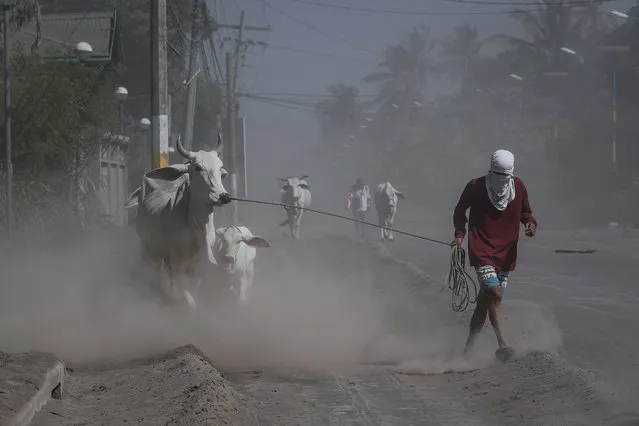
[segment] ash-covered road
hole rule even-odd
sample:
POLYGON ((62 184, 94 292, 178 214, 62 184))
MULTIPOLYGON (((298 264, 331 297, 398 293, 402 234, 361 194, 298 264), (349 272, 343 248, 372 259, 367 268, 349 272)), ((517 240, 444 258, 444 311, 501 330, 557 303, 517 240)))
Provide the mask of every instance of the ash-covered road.
MULTIPOLYGON (((544 318, 538 304, 513 299, 507 329, 522 357, 504 365, 493 361, 494 337, 487 331, 477 345, 477 353, 468 363, 459 357, 465 339, 467 317, 452 312, 438 285, 422 279, 391 260, 380 257, 371 244, 356 241, 346 236, 315 235, 310 229, 304 240, 294 244, 267 230, 259 233, 272 240, 272 247, 260 251, 252 304, 241 312, 205 311, 191 319, 174 319, 171 328, 162 313, 127 315, 127 328, 112 330, 111 345, 128 343, 117 334, 136 336, 137 323, 146 323, 141 330, 148 337, 163 331, 161 346, 193 343, 211 360, 217 371, 195 352, 181 350, 143 360, 105 363, 71 363, 64 399, 48 405, 33 423, 42 426, 82 424, 105 425, 134 421, 139 424, 189 424, 290 425, 563 425, 602 425, 602 419, 615 411, 614 401, 588 375, 550 353, 524 354, 526 350, 553 350, 559 343, 556 324, 544 318)), ((119 347, 118 353, 130 352, 119 347)), ((73 358, 71 347, 66 353, 73 358)))
MULTIPOLYGON (((506 310, 513 299, 523 299, 533 301, 552 310, 563 336, 563 344, 559 352, 570 361, 583 368, 590 369, 601 379, 613 386, 626 406, 633 411, 639 396, 639 340, 637 332, 639 328, 639 281, 636 276, 639 263, 639 233, 634 231, 621 236, 622 230, 616 228, 575 231, 545 231, 542 224, 537 236, 532 239, 521 236, 517 269, 511 276, 505 303, 506 310), (593 254, 557 254, 554 249, 597 249, 593 254)), ((435 278, 443 281, 447 272, 449 252, 446 248, 399 235, 396 241, 387 245, 388 249, 397 256, 415 263, 430 273, 435 278)), ((397 228, 447 241, 452 239, 452 224, 447 224, 441 220, 433 221, 421 220, 417 211, 407 208, 398 214, 397 228)), ((377 232, 371 230, 370 236, 377 237, 377 232)))

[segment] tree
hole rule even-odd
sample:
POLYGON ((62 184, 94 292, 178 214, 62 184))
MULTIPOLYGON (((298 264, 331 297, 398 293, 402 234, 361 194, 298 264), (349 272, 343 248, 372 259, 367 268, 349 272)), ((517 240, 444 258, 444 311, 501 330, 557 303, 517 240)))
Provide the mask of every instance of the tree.
POLYGON ((466 92, 468 81, 473 75, 473 67, 477 61, 479 52, 487 40, 478 40, 478 36, 477 27, 466 25, 453 28, 453 34, 445 37, 441 42, 441 54, 444 60, 439 64, 439 68, 445 73, 451 81, 461 83, 462 92, 466 92))
MULTIPOLYGON (((12 8, 10 15, 10 23, 13 25, 15 29, 19 30, 29 23, 35 20, 36 24, 36 38, 31 47, 31 52, 36 53, 39 47, 41 39, 41 28, 40 23, 41 19, 40 14, 40 7, 39 0, 16 0, 12 8)), ((3 38, 6 30, 2 27, 2 36, 3 38)))
POLYGON ((363 78, 364 83, 379 84, 379 92, 376 100, 383 108, 395 104, 405 109, 414 102, 422 99, 427 85, 429 72, 434 69, 435 62, 431 55, 437 44, 436 40, 431 37, 430 29, 422 24, 413 28, 401 43, 387 47, 383 54, 383 58, 378 65, 379 70, 370 74, 363 78))
MULTIPOLYGON (((56 0, 51 10, 57 12, 80 12, 117 9, 121 43, 124 47, 124 64, 120 83, 129 89, 130 96, 125 105, 126 110, 137 119, 150 114, 150 15, 150 0, 93 0, 89 6, 87 0, 56 0)), ((190 26, 191 15, 190 0, 176 0, 167 3, 168 50, 168 60, 169 92, 172 98, 171 112, 172 128, 178 132, 183 130, 186 87, 183 82, 188 79, 186 75, 186 55, 190 47, 185 32, 190 26)), ((206 72, 200 72, 196 78, 198 82, 198 94, 196 100, 194 142, 196 146, 200 144, 199 135, 209 135, 213 133, 215 124, 214 116, 222 110, 222 96, 218 83, 204 89, 206 72)), ((209 23, 215 20, 211 17, 205 17, 204 22, 209 23)))
POLYGON ((331 140, 344 137, 356 131, 361 122, 362 116, 362 108, 357 99, 359 92, 359 88, 352 86, 339 83, 329 86, 326 90, 328 97, 318 102, 315 106, 315 110, 322 130, 326 139, 331 140))
POLYGON ((570 5, 566 4, 562 1, 552 0, 543 0, 541 8, 535 11, 518 9, 509 14, 519 22, 527 34, 528 38, 522 38, 505 35, 498 35, 493 39, 505 41, 509 46, 514 48, 521 56, 537 65, 537 71, 543 69, 557 71, 565 55, 560 48, 577 44, 581 41, 580 32, 580 27, 574 23, 570 5))
MULTIPOLYGON (((80 186, 91 186, 86 177, 91 164, 97 164, 97 146, 103 134, 114 129, 117 120, 117 106, 113 99, 113 74, 108 67, 87 67, 75 62, 45 62, 37 55, 28 56, 16 45, 12 63, 12 97, 15 101, 13 108, 13 160, 15 168, 15 216, 18 227, 33 227, 39 232, 68 229, 61 223, 75 227, 83 222, 78 215, 77 193, 80 186)), ((0 226, 5 224, 3 217, 0 226)))
POLYGON ((587 41, 589 45, 599 40, 611 31, 616 25, 615 17, 606 12, 601 10, 601 6, 604 4, 605 0, 596 0, 581 7, 574 8, 575 25, 579 28, 580 33, 583 40, 587 41))

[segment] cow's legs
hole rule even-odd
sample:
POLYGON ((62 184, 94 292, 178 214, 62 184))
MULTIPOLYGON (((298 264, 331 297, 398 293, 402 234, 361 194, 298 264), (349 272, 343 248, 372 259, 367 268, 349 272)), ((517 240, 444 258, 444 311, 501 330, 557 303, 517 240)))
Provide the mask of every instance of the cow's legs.
POLYGON ((299 239, 300 235, 300 228, 301 218, 303 214, 303 212, 301 211, 296 215, 295 222, 295 238, 296 240, 299 239))
POLYGON ((382 241, 385 240, 385 235, 386 237, 385 230, 385 221, 383 218, 382 214, 378 211, 378 225, 383 228, 380 228, 381 239, 382 241))
POLYGON ((170 268, 170 287, 168 295, 173 302, 178 302, 186 304, 191 310, 195 309, 195 301, 186 284, 189 282, 189 276, 187 272, 190 267, 190 263, 181 261, 176 255, 172 255, 169 262, 170 268))
POLYGON ((394 219, 396 211, 394 207, 390 213, 387 219, 388 240, 393 241, 394 239, 394 234, 393 229, 394 219))
POLYGON ((241 273, 240 278, 240 295, 239 302, 240 306, 244 307, 247 305, 254 277, 254 267, 249 265, 246 270, 241 273))

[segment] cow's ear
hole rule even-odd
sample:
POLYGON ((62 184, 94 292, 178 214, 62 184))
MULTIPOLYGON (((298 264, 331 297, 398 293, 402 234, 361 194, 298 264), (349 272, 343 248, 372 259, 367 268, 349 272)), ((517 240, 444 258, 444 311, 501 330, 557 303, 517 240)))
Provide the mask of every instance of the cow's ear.
POLYGON ((396 190, 395 192, 398 198, 404 199, 406 198, 402 192, 396 190))
POLYGON ((142 188, 138 187, 136 190, 131 193, 127 200, 125 204, 125 208, 131 208, 137 206, 139 202, 139 196, 142 188))
POLYGON ((306 183, 300 183, 299 186, 304 189, 309 190, 310 190, 310 188, 308 184, 306 183))
POLYGON ((252 247, 261 247, 266 248, 270 247, 270 243, 264 238, 260 236, 252 236, 250 237, 242 239, 244 243, 252 247))
POLYGON ((215 230, 215 235, 218 237, 220 237, 224 234, 225 228, 219 228, 215 230))

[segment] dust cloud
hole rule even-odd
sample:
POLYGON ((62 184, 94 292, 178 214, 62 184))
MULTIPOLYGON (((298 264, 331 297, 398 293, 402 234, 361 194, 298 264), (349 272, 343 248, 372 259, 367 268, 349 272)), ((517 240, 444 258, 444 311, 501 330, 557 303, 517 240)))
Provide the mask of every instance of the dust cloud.
MULTIPOLYGON (((87 363, 113 361, 146 356, 188 343, 199 346, 215 363, 232 366, 263 365, 333 365, 353 362, 361 357, 361 350, 374 333, 381 318, 380 306, 375 302, 371 289, 354 285, 351 278, 315 267, 285 260, 294 250, 264 252, 264 260, 259 262, 252 303, 246 310, 237 311, 214 301, 198 299, 199 311, 192 315, 155 304, 145 291, 144 284, 133 280, 138 253, 134 231, 130 229, 131 236, 125 244, 110 238, 95 238, 58 251, 23 252, 5 256, 0 267, 3 275, 0 305, 0 340, 5 351, 18 352, 35 350, 51 352, 71 363, 87 363)), ((358 284, 374 272, 356 270, 358 284)))
MULTIPOLYGON (((126 229, 123 237, 111 238, 101 235, 55 251, 16 252, 3 258, 0 266, 3 275, 0 305, 0 339, 6 352, 21 352, 34 350, 51 352, 72 364, 109 362, 148 356, 186 344, 196 345, 218 366, 231 369, 279 367, 334 369, 362 363, 388 362, 407 365, 424 373, 432 373, 483 367, 491 361, 494 348, 492 330, 487 328, 478 342, 477 358, 465 364, 459 358, 467 332, 467 320, 450 310, 447 293, 440 293, 437 284, 426 285, 429 295, 425 300, 416 300, 409 288, 411 278, 404 268, 374 259, 366 245, 345 239, 311 239, 298 245, 285 240, 271 241, 273 247, 259 250, 251 304, 244 310, 232 309, 227 303, 202 296, 197 299, 200 308, 193 314, 156 305, 134 273, 138 254, 134 229, 126 229)), ((510 300, 506 307, 506 335, 519 338, 514 344, 518 350, 556 350, 561 343, 561 335, 552 317, 533 304, 510 300)))

